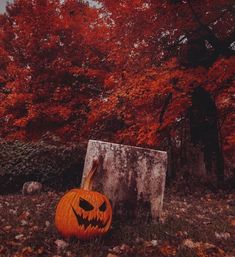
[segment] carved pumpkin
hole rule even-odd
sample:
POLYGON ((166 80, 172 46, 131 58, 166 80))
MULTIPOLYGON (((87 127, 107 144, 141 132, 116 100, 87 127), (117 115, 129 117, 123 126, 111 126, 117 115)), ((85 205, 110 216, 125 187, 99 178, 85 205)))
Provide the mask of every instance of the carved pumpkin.
POLYGON ((91 186, 91 180, 98 166, 98 161, 94 161, 91 170, 88 175, 82 189, 72 189, 61 198, 56 209, 55 224, 59 232, 65 237, 70 237, 74 236, 80 239, 87 239, 91 237, 105 234, 109 229, 111 224, 112 218, 112 210, 111 205, 107 197, 101 193, 89 190, 91 186))

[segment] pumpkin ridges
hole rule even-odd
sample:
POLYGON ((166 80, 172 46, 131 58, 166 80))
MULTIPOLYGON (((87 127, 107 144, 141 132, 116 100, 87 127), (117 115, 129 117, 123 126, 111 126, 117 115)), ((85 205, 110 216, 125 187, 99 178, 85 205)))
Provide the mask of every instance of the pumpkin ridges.
POLYGON ((60 204, 58 204, 57 212, 61 215, 57 215, 57 225, 58 223, 58 219, 60 224, 56 226, 63 236, 69 237, 72 236, 76 236, 81 239, 85 239, 92 236, 96 235, 101 235, 108 231, 109 227, 110 227, 111 221, 112 212, 110 203, 108 201, 107 197, 103 195, 98 192, 92 192, 82 189, 75 189, 67 193, 61 200, 60 204), (105 226, 104 228, 100 228, 97 226, 94 227, 90 225, 86 228, 82 225, 78 225, 75 217, 71 210, 71 206, 79 211, 79 201, 80 197, 85 199, 90 202, 94 207, 95 211, 86 212, 81 210, 79 214, 88 219, 91 220, 95 218, 102 221, 105 226), (99 210, 100 205, 105 201, 107 205, 107 210, 110 212, 101 213, 99 210), (69 219, 65 219, 64 216, 70 217, 69 219))
POLYGON ((58 215, 56 215, 56 225, 58 229, 65 237, 69 236, 69 235, 66 230, 65 230, 61 228, 68 227, 69 227, 68 220, 64 218, 65 215, 68 216, 70 215, 70 207, 68 203, 68 199, 71 193, 69 191, 68 194, 63 196, 57 207, 56 213, 58 213, 58 215))
POLYGON ((61 214, 57 223, 59 222, 58 226, 59 228, 59 229, 64 236, 67 237, 71 236, 71 234, 69 231, 72 226, 73 228, 73 223, 75 223, 74 217, 72 215, 71 208, 71 204, 73 204, 77 201, 76 200, 77 197, 75 193, 70 191, 60 200, 62 200, 58 210, 57 212, 61 214), (65 219, 64 216, 72 217, 69 219, 65 219), (72 201, 70 203, 70 198, 73 197, 72 201), (66 230, 62 229, 64 228, 68 228, 66 230))
MULTIPOLYGON (((73 224, 75 223, 76 225, 77 220, 76 222, 76 217, 75 217, 71 208, 69 208, 70 214, 69 218, 70 217, 72 218, 68 219, 69 227, 69 228, 73 228, 73 224)), ((70 204, 72 204, 70 205, 74 207, 72 208, 76 208, 76 206, 79 200, 79 197, 77 193, 73 192, 74 194, 75 195, 70 204)))
POLYGON ((98 192, 90 191, 91 186, 92 178, 96 171, 98 167, 99 161, 93 161, 92 167, 86 179, 85 180, 84 187, 80 189, 73 189, 71 190, 63 196, 57 206, 56 211, 55 223, 58 230, 63 236, 67 237, 76 236, 81 239, 86 239, 95 236, 101 235, 105 233, 109 230, 111 224, 112 218, 112 208, 108 198, 104 195, 98 192), (81 198, 88 202, 87 204, 90 204, 95 208, 90 210, 85 205, 81 205, 80 199, 81 198), (105 202, 106 204, 106 209, 102 211, 99 207, 105 202))

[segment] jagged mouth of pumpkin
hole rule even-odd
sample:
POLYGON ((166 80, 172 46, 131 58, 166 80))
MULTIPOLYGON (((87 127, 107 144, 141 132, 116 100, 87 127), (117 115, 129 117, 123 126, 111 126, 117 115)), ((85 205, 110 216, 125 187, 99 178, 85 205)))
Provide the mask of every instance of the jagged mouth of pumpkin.
POLYGON ((93 227, 98 227, 100 229, 105 228, 107 224, 109 219, 108 218, 107 222, 103 223, 102 220, 98 219, 99 218, 94 218, 90 220, 86 218, 85 218, 81 215, 78 214, 72 206, 72 208, 73 212, 76 218, 79 225, 84 225, 85 229, 87 229, 90 224, 93 227))

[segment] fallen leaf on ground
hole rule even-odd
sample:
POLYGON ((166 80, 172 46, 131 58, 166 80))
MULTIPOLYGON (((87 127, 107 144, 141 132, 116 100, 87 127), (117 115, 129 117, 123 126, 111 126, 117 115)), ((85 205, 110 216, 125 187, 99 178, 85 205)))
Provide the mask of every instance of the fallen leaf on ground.
POLYGON ((231 225, 234 226, 235 226, 235 219, 232 219, 230 222, 231 225))
POLYGON ((169 244, 166 244, 162 245, 159 249, 161 253, 165 256, 175 256, 176 254, 176 247, 168 245, 169 244))
POLYGON ((225 254, 223 250, 219 248, 214 245, 209 243, 199 242, 194 242, 190 239, 187 239, 183 241, 183 246, 191 249, 195 249, 196 252, 199 257, 221 257, 225 256, 225 254))

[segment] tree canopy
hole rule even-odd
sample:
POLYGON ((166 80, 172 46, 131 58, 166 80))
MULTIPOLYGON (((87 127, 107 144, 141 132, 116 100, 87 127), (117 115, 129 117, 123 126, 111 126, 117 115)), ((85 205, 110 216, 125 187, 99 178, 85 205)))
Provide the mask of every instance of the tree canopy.
POLYGON ((80 142, 93 138, 168 150, 171 157, 171 164, 179 169, 190 156, 191 144, 200 145, 210 168, 212 160, 222 158, 220 164, 223 170, 223 156, 225 161, 225 168, 231 173, 233 163, 235 132, 232 123, 234 116, 232 98, 235 92, 234 82, 235 58, 235 22, 234 1, 230 0, 201 1, 185 0, 127 0, 117 1, 105 0, 95 1, 99 4, 93 8, 83 1, 69 0, 16 0, 7 6, 6 13, 0 16, 0 125, 0 136, 7 139, 36 140, 46 133, 54 134, 66 142, 70 140, 80 142), (198 97, 208 94, 204 104, 198 104, 196 97, 197 92, 201 92, 198 97), (204 128, 203 132, 196 137, 194 131, 197 126, 204 128), (210 101, 215 112, 204 112, 210 101))

